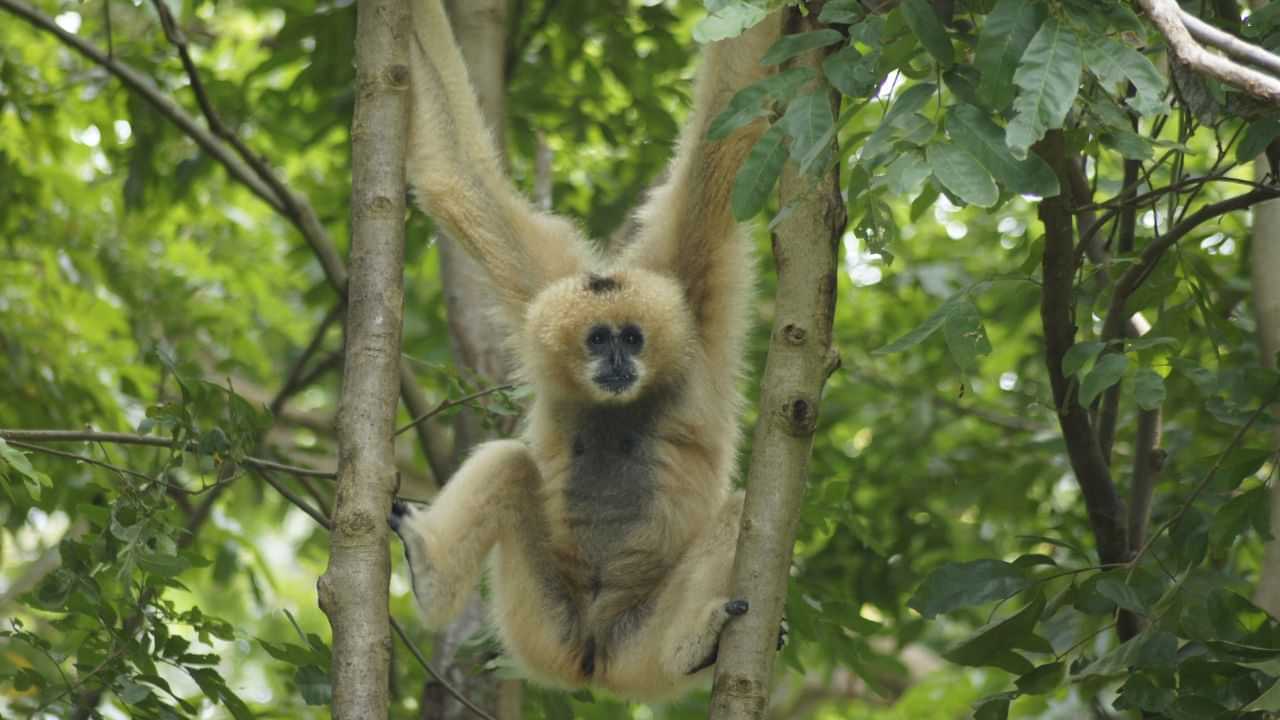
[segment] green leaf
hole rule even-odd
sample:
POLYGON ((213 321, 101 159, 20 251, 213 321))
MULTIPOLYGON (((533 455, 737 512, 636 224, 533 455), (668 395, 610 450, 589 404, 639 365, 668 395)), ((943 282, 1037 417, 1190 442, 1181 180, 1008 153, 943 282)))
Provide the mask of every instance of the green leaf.
POLYGON ((26 454, 7 444, 4 440, 0 437, 0 466, 7 465, 23 478, 33 499, 39 500, 42 487, 52 488, 52 481, 48 475, 35 469, 28 459, 26 454))
POLYGON ((1061 127, 1079 90, 1079 80, 1082 69, 1079 42, 1073 31, 1053 18, 1048 18, 1040 28, 1025 51, 1014 75, 1014 84, 1020 89, 1013 105, 1015 115, 1006 130, 1006 142, 1015 157, 1026 158, 1029 148, 1049 130, 1061 127))
POLYGON ((937 61, 940 67, 944 69, 951 67, 954 63, 954 51, 945 29, 932 5, 923 0, 905 0, 900 4, 900 9, 908 26, 920 41, 923 46, 937 61))
POLYGON ((1081 670, 1075 679, 1081 679, 1097 676, 1112 676, 1126 674, 1133 668, 1168 668, 1174 664, 1177 652, 1178 642, 1176 637, 1167 631, 1159 630, 1148 630, 1116 647, 1081 670))
POLYGON ((1105 347, 1105 343, 1098 341, 1088 341, 1086 342, 1078 342, 1072 345, 1063 356, 1062 365, 1062 373, 1068 378, 1078 374, 1081 369, 1096 358, 1105 347))
POLYGON ((834 118, 830 98, 825 91, 798 96, 790 102, 785 114, 779 123, 790 138, 789 151, 790 156, 800 167, 801 172, 806 172, 810 164, 826 150, 830 149, 831 141, 834 136, 834 118))
POLYGON ((310 665, 308 666, 300 667, 294 675, 294 681, 307 705, 317 706, 328 705, 332 699, 332 688, 328 674, 317 666, 310 665))
POLYGON ((863 7, 860 0, 831 0, 823 4, 818 20, 823 23, 844 24, 852 24, 861 20, 868 13, 863 7))
POLYGON ((1243 708, 1241 712, 1275 712, 1280 711, 1280 681, 1272 683, 1269 688, 1243 708))
POLYGON ((1164 403, 1166 396, 1164 380, 1158 373, 1148 367, 1137 370, 1134 380, 1134 387, 1137 404, 1144 410, 1156 410, 1164 403))
POLYGON ((1017 693, 1007 692, 982 699, 974 708, 974 720, 1007 720, 1011 701, 1017 698, 1017 693))
POLYGON ((945 658, 958 664, 977 667, 994 666, 1020 675, 1033 671, 1033 665, 1013 650, 1019 648, 1032 648, 1038 651, 1052 651, 1044 640, 1034 635, 1033 630, 1043 611, 1046 603, 1044 596, 1038 593, 1032 601, 1012 615, 985 625, 968 638, 957 644, 942 654, 945 658))
POLYGON ((1120 353, 1108 353, 1101 357, 1080 384, 1079 399, 1082 406, 1089 406, 1098 395, 1119 381, 1123 376, 1128 364, 1127 356, 1120 353))
POLYGON ((783 36, 768 49, 760 61, 760 65, 772 65, 781 63, 802 53, 832 45, 843 41, 844 37, 841 33, 833 29, 822 29, 813 31, 783 36))
POLYGON ((991 207, 995 205, 999 196, 996 184, 990 173, 969 150, 957 143, 948 142, 943 144, 929 145, 926 151, 928 161, 934 175, 946 189, 968 204, 980 207, 991 207))
POLYGON ((946 120, 947 131, 951 138, 974 154, 982 165, 1008 190, 1013 193, 1034 195, 1044 198, 1055 197, 1060 191, 1058 180, 1052 169, 1037 155, 1029 155, 1021 161, 1014 157, 1005 142, 1004 131, 981 110, 970 105, 959 104, 949 108, 946 120))
POLYGON ((1026 695, 1044 694, 1056 689, 1063 681, 1066 671, 1066 664, 1062 662, 1053 662, 1036 668, 1032 671, 1021 676, 1015 682, 1018 691, 1026 695))
POLYGON ((1158 687, 1145 677, 1141 675, 1132 675, 1120 689, 1120 695, 1115 704, 1116 709, 1122 710, 1127 709, 1143 710, 1154 713, 1165 712, 1173 702, 1176 696, 1172 689, 1164 687, 1158 687))
POLYGON ((880 86, 881 78, 877 70, 877 56, 873 54, 863 56, 856 48, 850 46, 842 49, 824 59, 822 66, 824 74, 832 86, 848 97, 858 98, 870 95, 880 86))
POLYGON ((1123 157, 1127 159, 1143 161, 1150 159, 1154 153, 1154 148, 1151 142, 1145 137, 1126 129, 1110 128, 1101 134, 1101 140, 1104 145, 1115 150, 1123 157))
POLYGON ((1148 58, 1128 45, 1103 35, 1085 47, 1084 52, 1085 61, 1090 70, 1103 84, 1114 88, 1123 83, 1131 83, 1137 92, 1127 103, 1141 115, 1154 115, 1168 110, 1163 98, 1166 88, 1165 77, 1148 58))
POLYGON ((1015 91, 1013 77, 1019 61, 1046 16, 1045 7, 1042 3, 1031 0, 1001 0, 986 18, 979 36, 975 58, 975 65, 982 75, 978 91, 983 100, 994 109, 1002 110, 1013 100, 1015 91))
POLYGON ((1247 126, 1236 147, 1236 158, 1238 162, 1245 162, 1253 160, 1261 154, 1271 142, 1280 136, 1280 122, 1268 119, 1264 119, 1252 123, 1247 126))
POLYGON ((1122 573, 1114 572, 1108 572, 1098 577, 1095 586, 1098 593, 1115 603, 1118 607, 1132 611, 1139 614, 1147 615, 1147 609, 1137 591, 1127 583, 1122 573))
POLYGON ((768 15, 767 3, 762 0, 716 0, 708 3, 709 13, 694 26, 693 36, 696 41, 703 44, 737 36, 757 24, 768 15))
POLYGON ((888 185, 889 191, 896 195, 905 196, 914 191, 927 179, 931 172, 924 156, 917 151, 902 153, 887 169, 884 180, 888 185))
POLYGON ((1010 597, 1030 586, 1033 581, 1019 568, 999 560, 985 559, 962 563, 948 563, 933 571, 918 588, 908 605, 926 618, 932 618, 939 614, 1010 597))
POLYGON ((943 325, 944 337, 952 357, 965 373, 977 372, 978 357, 990 354, 992 350, 979 310, 973 302, 966 299, 956 304, 955 308, 947 317, 943 325))
POLYGON ((735 219, 744 221, 756 215, 765 205, 786 160, 785 133, 781 125, 774 125, 757 141, 737 175, 731 195, 731 205, 735 219))

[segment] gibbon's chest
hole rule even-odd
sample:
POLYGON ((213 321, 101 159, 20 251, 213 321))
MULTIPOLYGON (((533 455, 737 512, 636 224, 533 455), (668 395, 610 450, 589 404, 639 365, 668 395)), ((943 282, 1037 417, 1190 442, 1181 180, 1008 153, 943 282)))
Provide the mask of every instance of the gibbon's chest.
POLYGON ((656 454, 658 409, 649 403, 637 403, 629 406, 592 408, 574 416, 565 436, 570 445, 568 475, 564 488, 564 508, 575 538, 588 556, 598 557, 625 539, 628 533, 651 517, 657 484, 656 454))

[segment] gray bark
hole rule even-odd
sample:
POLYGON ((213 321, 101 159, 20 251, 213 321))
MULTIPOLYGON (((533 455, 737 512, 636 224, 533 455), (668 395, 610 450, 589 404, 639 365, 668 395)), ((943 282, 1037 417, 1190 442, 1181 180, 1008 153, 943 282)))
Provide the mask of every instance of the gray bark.
POLYGON ((405 202, 403 163, 407 133, 408 74, 405 31, 410 25, 406 6, 399 0, 368 0, 358 4, 356 44, 356 102, 351 133, 353 176, 351 207, 352 235, 347 309, 344 375, 338 418, 339 463, 328 567, 318 583, 319 602, 332 627, 332 716, 340 720, 386 718, 391 644, 388 610, 389 565, 386 517, 396 482, 393 437, 399 387, 399 368, 403 305, 403 253, 405 202))
MULTIPOLYGON (((1280 350, 1280 279, 1280 200, 1269 200, 1254 207, 1253 230, 1250 261, 1253 293, 1258 338, 1264 366, 1276 368, 1276 355, 1280 350)), ((1280 486, 1273 485, 1271 493, 1271 532, 1274 539, 1267 543, 1255 600, 1258 605, 1274 616, 1280 616, 1280 486)), ((1266 156, 1255 161, 1255 175, 1260 180, 1270 172, 1266 156)), ((1280 428, 1273 430, 1273 447, 1280 450, 1280 428)))

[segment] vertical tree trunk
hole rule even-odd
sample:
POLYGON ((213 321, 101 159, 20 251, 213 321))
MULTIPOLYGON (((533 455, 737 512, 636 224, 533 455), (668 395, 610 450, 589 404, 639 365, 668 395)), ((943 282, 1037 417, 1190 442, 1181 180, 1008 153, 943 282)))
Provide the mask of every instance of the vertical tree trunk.
MULTIPOLYGON (((710 714, 711 720, 757 720, 765 715, 779 623, 783 612, 791 559, 823 385, 840 360, 832 344, 832 328, 837 289, 837 246, 847 220, 836 166, 817 178, 800 174, 790 161, 783 171, 780 187, 782 205, 791 211, 780 224, 772 242, 778 280, 770 345, 762 382, 759 417, 754 433, 744 510, 735 559, 732 597, 748 599, 750 612, 728 624, 721 637, 710 714)), ((802 27, 788 30, 800 32, 819 28, 816 18, 789 13, 802 27)), ((800 63, 815 66, 823 59, 820 51, 804 55, 800 63)))
POLYGON ((351 203, 352 227, 343 384, 338 417, 339 464, 328 567, 318 583, 319 602, 332 627, 332 715, 339 720, 367 720, 387 717, 390 649, 388 605, 389 566, 386 517, 396 482, 393 436, 399 391, 399 367, 403 304, 403 253, 405 201, 403 162, 407 132, 408 73, 404 30, 411 26, 403 0, 363 0, 358 5, 356 44, 356 102, 351 132, 353 179, 351 203))
MULTIPOLYGON (((1255 206, 1253 210, 1253 234, 1250 259, 1253 295, 1262 363, 1271 368, 1276 368, 1276 355, 1280 350, 1280 283, 1276 282, 1280 275, 1280 200, 1270 200, 1255 206)), ((1280 616, 1280 487, 1273 486, 1271 493, 1271 532, 1274 539, 1266 543, 1264 560, 1255 602, 1273 616, 1280 616)), ((1255 176, 1260 181, 1270 173, 1266 156, 1255 160, 1255 176)), ((1280 427, 1273 431, 1273 447, 1280 450, 1280 427)))
MULTIPOLYGON (((492 293, 482 269, 454 241, 446 240, 438 245, 450 340, 455 360, 488 382, 498 383, 508 375, 499 327, 490 313, 492 293)), ((448 14, 485 122, 493 135, 494 146, 503 152, 506 91, 505 63, 508 0, 448 1, 448 14)), ((441 634, 432 661, 462 693, 492 713, 497 709, 501 684, 514 685, 502 692, 509 700, 519 687, 519 680, 501 681, 478 662, 459 665, 458 650, 486 619, 481 597, 473 595, 460 617, 441 634)), ((476 413, 463 409, 454 420, 454 448, 450 470, 456 468, 475 443, 488 439, 476 413)), ((422 720, 455 720, 466 717, 468 712, 436 683, 429 683, 424 693, 422 720)), ((517 702, 516 714, 502 717, 520 718, 517 702)))

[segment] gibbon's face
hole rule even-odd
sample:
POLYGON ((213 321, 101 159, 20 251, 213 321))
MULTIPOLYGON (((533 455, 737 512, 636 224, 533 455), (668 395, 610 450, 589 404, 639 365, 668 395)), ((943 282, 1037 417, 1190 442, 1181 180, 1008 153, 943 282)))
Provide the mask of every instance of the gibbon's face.
POLYGON ((640 270, 569 277, 548 287, 534 299, 529 310, 526 360, 537 388, 552 388, 572 399, 597 404, 624 405, 656 388, 681 381, 696 345, 690 314, 679 287, 667 277, 640 270))

